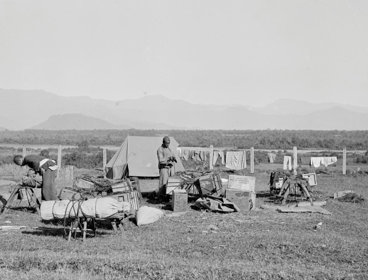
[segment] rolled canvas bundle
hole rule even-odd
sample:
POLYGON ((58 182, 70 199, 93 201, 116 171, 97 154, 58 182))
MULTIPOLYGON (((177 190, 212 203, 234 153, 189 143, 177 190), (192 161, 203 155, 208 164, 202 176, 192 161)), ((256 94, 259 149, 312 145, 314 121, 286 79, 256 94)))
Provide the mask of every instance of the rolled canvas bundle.
POLYGON ((107 218, 119 212, 130 212, 130 202, 120 201, 112 197, 102 197, 100 198, 96 198, 80 201, 61 200, 59 201, 43 201, 41 204, 41 218, 44 220, 48 220, 70 218, 80 217, 95 218, 107 218))

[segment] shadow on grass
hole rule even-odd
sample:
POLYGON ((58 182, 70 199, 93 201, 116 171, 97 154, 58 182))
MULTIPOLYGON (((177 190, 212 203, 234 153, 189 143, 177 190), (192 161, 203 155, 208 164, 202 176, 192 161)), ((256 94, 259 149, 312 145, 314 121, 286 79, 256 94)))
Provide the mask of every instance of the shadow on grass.
POLYGON ((34 230, 30 231, 23 231, 22 234, 40 236, 63 236, 64 234, 64 228, 57 228, 43 227, 39 227, 34 230))
MULTIPOLYGON (((69 227, 65 228, 59 228, 43 227, 39 227, 32 231, 24 231, 21 233, 26 235, 41 236, 58 236, 62 237, 67 238, 69 231, 69 227)), ((113 234, 113 232, 102 232, 97 229, 95 233, 91 229, 87 229, 87 233, 86 238, 90 238, 98 236, 109 235, 113 234)), ((82 233, 79 229, 77 232, 77 238, 81 238, 82 237, 82 233)), ((72 236, 74 240, 74 232, 72 236)))
POLYGON ((269 198, 274 196, 269 192, 271 191, 259 191, 261 192, 257 192, 256 195, 257 198, 269 198))

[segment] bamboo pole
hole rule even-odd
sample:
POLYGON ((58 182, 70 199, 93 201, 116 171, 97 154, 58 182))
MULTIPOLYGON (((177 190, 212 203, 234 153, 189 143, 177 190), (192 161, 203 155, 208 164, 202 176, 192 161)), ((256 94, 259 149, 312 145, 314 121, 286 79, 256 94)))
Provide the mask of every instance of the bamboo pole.
POLYGON ((210 149, 209 154, 210 152, 209 159, 209 169, 212 170, 213 170, 213 154, 214 152, 213 145, 210 145, 210 149))
POLYGON ((58 147, 58 154, 57 163, 58 167, 58 171, 57 174, 58 172, 58 176, 61 168, 62 152, 62 147, 60 144, 58 147))
POLYGON ((295 176, 297 173, 297 168, 298 164, 297 159, 297 148, 295 145, 293 148, 293 171, 295 176))
POLYGON ((107 153, 106 148, 103 148, 103 170, 104 178, 106 178, 106 169, 107 157, 107 153))
POLYGON ((254 147, 251 147, 250 152, 250 173, 253 174, 254 172, 254 163, 255 159, 254 154, 254 147))
POLYGON ((344 147, 343 150, 343 164, 342 169, 343 175, 346 175, 346 165, 347 157, 346 152, 347 154, 346 147, 344 147))

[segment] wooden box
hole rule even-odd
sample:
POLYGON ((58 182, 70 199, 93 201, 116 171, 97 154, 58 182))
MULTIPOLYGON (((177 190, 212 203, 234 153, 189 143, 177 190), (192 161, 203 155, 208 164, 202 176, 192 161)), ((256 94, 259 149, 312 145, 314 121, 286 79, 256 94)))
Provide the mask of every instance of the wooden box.
POLYGON ((256 198, 255 192, 239 191, 241 190, 231 189, 227 189, 226 192, 226 199, 230 200, 232 202, 238 207, 239 207, 241 211, 248 211, 252 210, 255 206, 255 196, 256 198))
POLYGON ((317 178, 316 173, 306 173, 308 174, 304 174, 302 175, 305 180, 306 178, 310 186, 316 186, 317 184, 317 178))
POLYGON ((122 201, 129 202, 133 211, 137 211, 139 209, 140 203, 140 195, 138 191, 132 191, 130 192, 117 194, 119 193, 117 193, 113 195, 120 203, 122 201))
POLYGON ((131 187, 128 181, 123 181, 121 182, 120 182, 116 184, 114 184, 111 186, 113 193, 118 193, 129 192, 131 191, 131 187))
POLYGON ((180 189, 180 185, 182 181, 180 178, 169 178, 168 183, 166 187, 166 194, 168 194, 172 195, 174 190, 179 189, 180 189))
POLYGON ((177 190, 173 191, 172 202, 172 208, 174 212, 186 212, 188 209, 188 195, 186 191, 184 190, 175 189, 177 190))
POLYGON ((200 195, 212 195, 222 191, 222 184, 221 177, 217 174, 211 174, 209 175, 201 176, 196 183, 199 187, 200 195))
POLYGON ((279 178, 277 182, 275 184, 275 188, 277 189, 281 189, 284 182, 283 183, 283 178, 279 178))
POLYGON ((253 192, 255 191, 255 177, 253 176, 245 176, 233 175, 229 175, 228 189, 234 189, 242 191, 253 192))

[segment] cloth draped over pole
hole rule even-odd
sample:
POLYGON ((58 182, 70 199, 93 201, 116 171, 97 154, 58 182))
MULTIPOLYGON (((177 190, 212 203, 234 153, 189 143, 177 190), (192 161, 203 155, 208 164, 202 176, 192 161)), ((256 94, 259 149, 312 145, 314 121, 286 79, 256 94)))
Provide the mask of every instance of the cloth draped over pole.
POLYGON ((209 148, 195 147, 181 147, 177 148, 177 153, 180 158, 187 160, 191 159, 195 161, 206 161, 209 154, 210 149, 209 148))
POLYGON ((215 150, 213 156, 213 164, 215 165, 219 157, 220 159, 221 157, 221 164, 224 165, 225 163, 225 156, 223 151, 219 151, 215 150))
POLYGON ((240 151, 228 151, 226 154, 226 167, 230 169, 238 170, 246 168, 246 151, 244 150, 240 151))
POLYGON ((283 167, 284 170, 292 170, 292 157, 290 156, 284 156, 283 167))
POLYGON ((219 159, 221 159, 221 164, 225 166, 230 169, 237 170, 246 169, 246 150, 239 150, 232 148, 217 148, 195 147, 177 147, 177 153, 179 157, 186 160, 201 161, 206 161, 211 158, 210 154, 212 151, 212 164, 215 165, 219 159))
POLYGON ((320 167, 322 165, 326 167, 329 165, 331 165, 337 162, 337 157, 335 156, 333 157, 311 157, 310 164, 312 166, 316 168, 320 167))
POLYGON ((276 154, 274 153, 268 153, 267 156, 268 154, 268 159, 269 163, 274 163, 276 159, 276 154))

